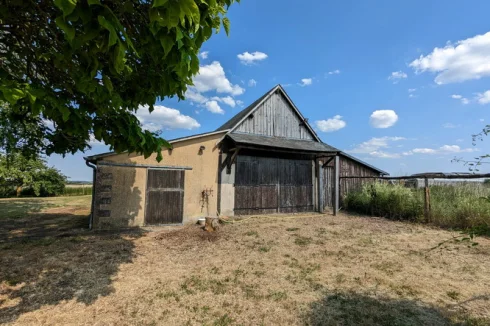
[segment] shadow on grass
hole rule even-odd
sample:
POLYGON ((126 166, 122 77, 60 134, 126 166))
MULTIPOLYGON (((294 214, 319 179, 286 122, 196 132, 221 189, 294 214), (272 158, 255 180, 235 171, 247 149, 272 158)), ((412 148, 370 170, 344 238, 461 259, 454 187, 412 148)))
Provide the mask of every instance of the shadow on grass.
POLYGON ((431 306, 415 300, 373 297, 351 292, 345 293, 337 293, 329 295, 318 301, 311 303, 309 312, 304 317, 306 325, 318 326, 339 325, 349 326, 360 325, 384 326, 427 325, 488 325, 489 320, 474 319, 464 315, 460 315, 431 306))
POLYGON ((125 232, 100 233, 88 232, 74 236, 62 237, 47 237, 6 243, 0 246, 0 324, 14 321, 20 316, 25 313, 34 311, 45 305, 55 305, 64 300, 75 300, 88 305, 92 303, 100 296, 107 296, 113 292, 112 279, 117 273, 121 264, 131 263, 134 256, 134 240, 142 236, 144 231, 137 229, 125 232))

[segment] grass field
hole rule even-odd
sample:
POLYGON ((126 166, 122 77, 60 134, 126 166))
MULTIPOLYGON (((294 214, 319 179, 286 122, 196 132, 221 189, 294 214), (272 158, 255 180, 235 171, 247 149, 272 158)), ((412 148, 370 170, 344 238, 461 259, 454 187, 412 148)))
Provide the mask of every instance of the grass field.
MULTIPOLYGON (((74 235, 0 243, 0 323, 35 325, 347 325, 490 325, 490 239, 477 238, 478 246, 470 247, 464 242, 449 241, 438 247, 440 243, 458 234, 418 225, 373 218, 355 217, 341 214, 337 218, 329 215, 298 215, 251 218, 225 225, 216 233, 207 234, 197 226, 144 230, 140 229, 130 233, 106 233, 82 232, 74 235)), ((49 214, 51 207, 34 214, 49 214)))
POLYGON ((79 196, 75 197, 58 197, 36 198, 12 198, 0 199, 0 242, 8 241, 26 237, 42 237, 57 234, 63 231, 73 231, 88 227, 88 217, 90 210, 91 196, 79 196))

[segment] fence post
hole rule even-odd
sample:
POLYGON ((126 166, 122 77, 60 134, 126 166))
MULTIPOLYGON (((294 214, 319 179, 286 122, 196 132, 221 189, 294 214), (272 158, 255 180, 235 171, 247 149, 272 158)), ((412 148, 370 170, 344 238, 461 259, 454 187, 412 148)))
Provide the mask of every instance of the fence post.
POLYGON ((340 164, 339 157, 340 156, 336 155, 334 161, 334 189, 333 210, 333 215, 336 216, 339 210, 339 201, 340 193, 339 189, 340 179, 340 164))
POLYGON ((425 192, 424 201, 424 214, 425 220, 428 224, 430 221, 431 206, 430 201, 430 193, 429 182, 428 178, 425 178, 425 189, 424 194, 425 192))

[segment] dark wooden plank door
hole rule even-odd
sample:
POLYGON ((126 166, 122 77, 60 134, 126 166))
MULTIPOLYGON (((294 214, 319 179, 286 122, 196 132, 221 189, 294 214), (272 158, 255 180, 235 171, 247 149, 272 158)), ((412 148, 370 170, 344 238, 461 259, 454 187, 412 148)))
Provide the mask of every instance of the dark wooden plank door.
POLYGON ((146 198, 146 202, 145 225, 176 224, 183 223, 184 186, 184 180, 185 172, 182 170, 173 170, 149 169, 148 172, 146 198))
POLYGON ((235 215, 268 214, 280 212, 288 213, 293 212, 309 211, 313 210, 312 164, 310 160, 285 159, 279 158, 261 157, 238 155, 236 163, 235 186, 235 215))
POLYGON ((312 180, 313 176, 312 171, 313 167, 310 160, 301 160, 283 159, 279 161, 279 167, 278 171, 279 175, 279 188, 280 196, 279 211, 283 213, 302 212, 310 211, 314 210, 313 199, 313 187, 312 180))

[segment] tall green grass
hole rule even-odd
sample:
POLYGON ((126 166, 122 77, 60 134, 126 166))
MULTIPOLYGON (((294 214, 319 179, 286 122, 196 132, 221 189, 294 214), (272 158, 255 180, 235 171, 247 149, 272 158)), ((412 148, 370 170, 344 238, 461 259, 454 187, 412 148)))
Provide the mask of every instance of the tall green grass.
MULTIPOLYGON (((437 186, 430 186, 431 202, 430 223, 447 228, 468 229, 477 227, 490 228, 490 188, 477 183, 473 184, 437 186)), ((369 215, 384 217, 390 219, 416 221, 424 221, 424 189, 416 189, 408 188, 402 185, 392 185, 385 183, 366 184, 358 191, 348 193, 343 202, 346 210, 369 215)))
POLYGON ((63 193, 59 196, 72 196, 91 195, 92 193, 92 186, 90 185, 83 185, 77 186, 71 185, 65 187, 63 193))

